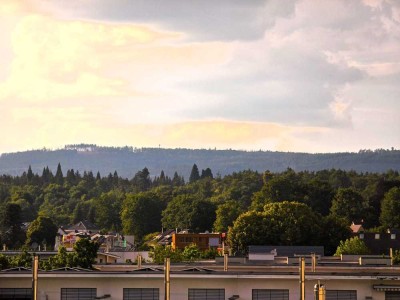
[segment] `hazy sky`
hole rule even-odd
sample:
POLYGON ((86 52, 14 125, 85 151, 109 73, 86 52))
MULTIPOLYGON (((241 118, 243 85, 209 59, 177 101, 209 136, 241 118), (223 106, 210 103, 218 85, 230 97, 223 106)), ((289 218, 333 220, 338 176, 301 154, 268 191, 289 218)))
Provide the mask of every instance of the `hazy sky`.
POLYGON ((0 153, 42 148, 56 148, 73 143, 94 143, 107 146, 163 147, 205 148, 320 152, 357 151, 361 149, 400 148, 400 0, 250 0, 221 0, 215 1, 193 0, 0 0, 0 153))

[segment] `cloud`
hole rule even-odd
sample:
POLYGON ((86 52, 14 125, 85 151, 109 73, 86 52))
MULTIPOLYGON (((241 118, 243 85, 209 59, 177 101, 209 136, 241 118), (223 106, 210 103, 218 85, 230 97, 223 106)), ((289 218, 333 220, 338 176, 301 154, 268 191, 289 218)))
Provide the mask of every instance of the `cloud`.
POLYGON ((138 22, 152 24, 174 31, 185 32, 188 39, 205 41, 216 40, 222 41, 243 40, 251 40, 261 38, 266 28, 273 26, 277 18, 289 16, 293 11, 295 0, 281 0, 277 1, 263 0, 242 1, 238 0, 222 0, 209 3, 200 0, 186 1, 172 0, 167 2, 159 0, 154 1, 138 0, 121 0, 117 1, 97 0, 84 0, 68 2, 57 0, 52 10, 69 18, 81 18, 119 22, 138 22), (97 9, 92 9, 94 5, 97 9))
POLYGON ((0 126, 2 132, 19 132, 4 139, 3 147, 20 143, 38 146, 82 142, 115 145, 206 147, 293 150, 318 149, 322 151, 340 148, 336 137, 341 136, 349 149, 369 148, 368 141, 385 144, 394 141, 399 146, 399 121, 394 117, 399 110, 400 80, 400 5, 390 0, 330 1, 300 0, 232 1, 224 0, 205 5, 203 1, 161 1, 127 0, 109 1, 103 0, 51 1, 43 0, 15 1, 5 0, 0 3, 0 25, 4 30, 0 36, 1 55, 0 60, 0 108, 7 123, 0 126), (368 137, 373 131, 378 137, 368 137))
MULTIPOLYGON (((399 73, 400 45, 396 36, 396 31, 387 31, 383 19, 390 18, 393 26, 400 27, 392 17, 391 9, 373 10, 361 2, 351 1, 332 1, 328 3, 320 1, 303 0, 296 3, 294 14, 287 18, 278 19, 274 25, 266 30, 263 38, 255 41, 242 41, 235 44, 235 50, 229 63, 221 67, 218 73, 212 78, 184 84, 182 88, 198 92, 207 91, 204 96, 218 99, 217 103, 201 109, 193 108, 186 112, 193 117, 209 117, 242 120, 255 120, 261 122, 274 122, 294 126, 324 126, 328 128, 336 128, 347 127, 350 131, 354 126, 353 110, 360 106, 360 97, 356 95, 350 96, 350 92, 360 82, 368 81, 371 77, 384 78, 380 83, 394 85, 393 78, 390 83, 388 77, 399 73)), ((369 85, 378 90, 378 85, 369 85)), ((399 104, 391 104, 399 108, 399 104)), ((357 123, 356 127, 363 126, 357 123)))

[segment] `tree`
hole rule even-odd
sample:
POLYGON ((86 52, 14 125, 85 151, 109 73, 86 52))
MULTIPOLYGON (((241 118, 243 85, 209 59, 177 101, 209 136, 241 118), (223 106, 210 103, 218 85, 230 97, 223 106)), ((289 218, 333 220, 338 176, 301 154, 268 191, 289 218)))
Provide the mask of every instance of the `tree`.
POLYGON ((172 185, 176 187, 181 186, 185 184, 184 178, 181 176, 179 176, 177 172, 174 172, 173 178, 172 181, 172 185))
POLYGON ((30 165, 29 166, 27 173, 27 178, 28 182, 32 182, 32 181, 34 177, 34 175, 30 165))
POLYGON ((60 184, 58 185, 63 185, 64 181, 63 173, 61 168, 61 164, 59 162, 58 164, 56 174, 54 178, 55 179, 55 183, 60 184))
POLYGON ((8 203, 5 207, 2 217, 0 221, 0 228, 1 234, 0 234, 2 242, 3 243, 12 248, 17 248, 23 245, 26 237, 24 232, 21 227, 22 224, 21 219, 21 209, 19 205, 12 203, 8 203))
POLYGON ((170 246, 167 246, 157 245, 152 249, 154 250, 150 251, 149 255, 152 259, 154 263, 159 264, 163 264, 166 257, 170 258, 171 262, 175 263, 180 262, 183 260, 181 251, 177 250, 173 251, 170 246))
POLYGON ((191 262, 201 257, 201 253, 197 245, 193 243, 188 245, 184 248, 184 249, 182 253, 183 260, 191 262))
POLYGON ((344 254, 353 255, 365 255, 370 253, 370 251, 363 241, 357 237, 353 237, 344 241, 340 241, 340 243, 334 255, 339 256, 344 254))
POLYGON ((196 164, 194 164, 192 168, 191 173, 189 179, 189 183, 192 183, 200 179, 200 176, 198 168, 196 164))
POLYGON ((107 193, 102 193, 100 197, 93 199, 93 204, 95 208, 95 223, 101 228, 105 230, 113 230, 117 231, 121 230, 122 226, 120 215, 121 210, 125 195, 119 191, 113 190, 107 193))
POLYGON ((8 256, 1 254, 0 255, 0 271, 4 269, 6 269, 10 267, 10 260, 8 256))
POLYGON ((146 191, 150 189, 151 185, 150 175, 149 171, 146 167, 140 171, 137 172, 132 180, 134 185, 140 193, 141 192, 146 191))
POLYGON ((243 211, 243 210, 238 202, 232 200, 220 205, 219 205, 216 211, 216 219, 214 223, 214 230, 218 232, 227 232, 229 227, 233 225, 234 222, 243 211))
POLYGON ((206 170, 202 170, 201 177, 201 179, 205 178, 209 178, 213 179, 213 175, 211 169, 209 168, 204 169, 206 170))
POLYGON ((122 210, 121 214, 123 230, 125 234, 133 234, 136 240, 140 242, 145 235, 157 231, 161 230, 161 213, 164 207, 163 203, 154 192, 144 192, 137 194, 127 194, 122 206, 122 210))
POLYGON ((11 260, 11 266, 16 267, 20 267, 31 268, 32 266, 32 255, 30 254, 25 250, 23 252, 19 254, 12 257, 11 260))
POLYGON ((57 184, 49 184, 43 191, 44 197, 44 201, 39 210, 39 214, 48 216, 52 219, 54 223, 59 224, 69 224, 70 216, 75 206, 69 207, 68 205, 69 199, 68 194, 68 190, 62 186, 57 184))
POLYGON ((340 242, 340 241, 345 240, 351 237, 351 231, 348 223, 346 219, 331 215, 326 216, 321 219, 322 223, 322 233, 319 241, 321 245, 324 245, 324 251, 326 255, 332 255, 335 253, 336 249, 340 242))
POLYGON ((52 221, 51 219, 45 216, 40 216, 30 224, 27 231, 27 236, 26 245, 30 246, 33 243, 41 244, 44 243, 48 245, 52 246, 54 243, 58 228, 52 221))
POLYGON ((234 250, 245 253, 249 245, 317 245, 320 239, 321 233, 321 219, 319 215, 314 213, 307 205, 295 202, 285 202, 273 203, 265 205, 264 212, 250 211, 240 215, 229 230, 228 237, 228 242, 234 250))
POLYGON ((215 205, 207 200, 198 199, 191 195, 185 194, 176 196, 168 205, 166 209, 162 212, 162 224, 164 228, 173 228, 190 229, 196 232, 203 232, 207 230, 211 230, 215 219, 215 205))
POLYGON ((93 242, 89 239, 85 238, 81 238, 75 243, 74 247, 75 255, 74 260, 76 264, 80 267, 90 269, 92 269, 92 265, 95 261, 95 259, 97 256, 97 252, 99 248, 99 244, 95 242, 93 242))
POLYGON ((329 214, 329 210, 331 206, 333 197, 334 197, 334 192, 328 182, 316 179, 311 179, 306 183, 305 190, 306 195, 304 197, 304 203, 310 206, 314 211, 319 213, 325 216, 329 214))
POLYGON ((381 209, 380 220, 382 226, 388 228, 400 228, 400 188, 394 187, 388 191, 385 195, 381 205, 381 209))
POLYGON ((332 203, 331 209, 331 213, 336 216, 343 217, 347 220, 349 224, 354 221, 365 220, 365 219, 369 212, 369 205, 367 201, 363 198, 361 194, 352 188, 339 188, 336 194, 332 203))
POLYGON ((46 270, 47 270, 66 267, 77 267, 76 254, 77 253, 71 252, 67 252, 66 248, 64 247, 60 247, 57 254, 53 256, 49 257, 49 259, 45 260, 40 260, 40 264, 39 268, 46 270))

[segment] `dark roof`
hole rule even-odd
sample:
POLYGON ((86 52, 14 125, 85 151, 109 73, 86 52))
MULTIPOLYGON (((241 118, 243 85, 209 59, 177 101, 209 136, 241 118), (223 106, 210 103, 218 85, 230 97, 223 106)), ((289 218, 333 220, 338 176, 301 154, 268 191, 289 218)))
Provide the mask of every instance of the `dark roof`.
POLYGON ((157 237, 157 243, 163 245, 167 245, 171 243, 172 237, 173 234, 177 232, 173 229, 171 229, 163 232, 159 235, 157 237))
POLYGON ((279 256, 290 257, 301 255, 309 255, 313 253, 317 255, 325 256, 324 255, 324 247, 322 246, 249 246, 249 254, 263 254, 272 253, 275 249, 278 257, 279 256))
POLYGON ((147 267, 143 268, 142 268, 129 271, 127 272, 163 272, 163 269, 159 268, 147 267))
POLYGON ((68 272, 72 272, 70 271, 77 272, 92 272, 92 270, 78 267, 72 267, 74 268, 68 267, 62 267, 60 268, 49 270, 49 272, 61 272, 59 271, 68 272))
POLYGON ((179 271, 188 272, 199 272, 208 273, 215 272, 215 270, 199 267, 191 267, 193 268, 184 269, 179 271))
POLYGON ((1 270, 1 272, 7 272, 22 271, 27 271, 31 272, 32 270, 32 269, 24 267, 15 267, 13 268, 12 268, 1 270))

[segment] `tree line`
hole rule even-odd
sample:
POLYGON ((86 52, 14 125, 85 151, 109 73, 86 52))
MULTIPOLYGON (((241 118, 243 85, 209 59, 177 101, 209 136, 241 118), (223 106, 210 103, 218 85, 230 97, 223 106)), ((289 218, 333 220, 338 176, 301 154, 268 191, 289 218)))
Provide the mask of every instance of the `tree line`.
POLYGON ((328 170, 297 172, 291 169, 276 173, 268 171, 261 172, 246 170, 223 176, 215 176, 210 168, 200 170, 194 163, 187 182, 176 171, 171 178, 163 173, 153 177, 147 168, 137 171, 131 179, 123 178, 116 172, 103 176, 99 173, 94 174, 90 171, 80 173, 70 168, 64 173, 59 163, 55 174, 46 166, 40 174, 34 173, 30 167, 20 176, 0 175, 0 242, 10 248, 30 247, 34 244, 52 246, 57 226, 68 226, 82 220, 88 220, 97 225, 104 232, 116 232, 135 236, 137 247, 145 247, 148 240, 163 229, 187 229, 197 232, 211 231, 228 233, 228 242, 235 253, 245 253, 248 245, 324 245, 326 254, 333 254, 340 242, 350 237, 349 226, 352 222, 362 222, 364 228, 373 231, 380 231, 390 228, 400 228, 400 177, 398 171, 388 171, 384 173, 363 173, 333 169, 328 170))

